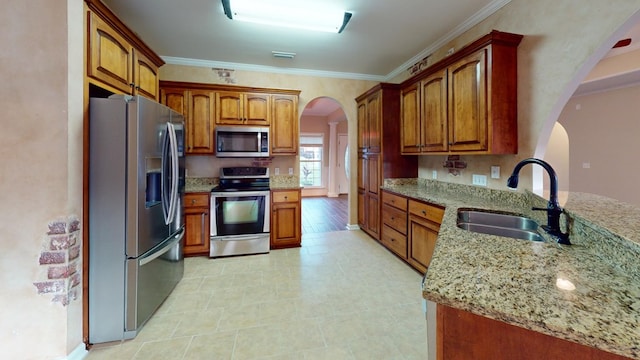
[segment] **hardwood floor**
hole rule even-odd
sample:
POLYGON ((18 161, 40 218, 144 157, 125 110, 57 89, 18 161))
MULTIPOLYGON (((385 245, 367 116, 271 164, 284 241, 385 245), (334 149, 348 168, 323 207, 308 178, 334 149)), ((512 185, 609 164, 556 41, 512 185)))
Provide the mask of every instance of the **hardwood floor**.
POLYGON ((344 194, 337 197, 310 197, 302 198, 302 233, 304 234, 346 230, 348 218, 348 195, 344 194))

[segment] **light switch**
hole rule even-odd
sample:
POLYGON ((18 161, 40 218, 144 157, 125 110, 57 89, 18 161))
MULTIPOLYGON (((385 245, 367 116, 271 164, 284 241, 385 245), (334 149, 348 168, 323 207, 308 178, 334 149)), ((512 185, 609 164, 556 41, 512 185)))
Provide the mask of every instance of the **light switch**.
POLYGON ((293 175, 293 168, 289 168, 288 171, 289 175, 293 175))
POLYGON ((491 166, 491 178, 494 179, 499 179, 500 177, 500 167, 498 166, 491 166))

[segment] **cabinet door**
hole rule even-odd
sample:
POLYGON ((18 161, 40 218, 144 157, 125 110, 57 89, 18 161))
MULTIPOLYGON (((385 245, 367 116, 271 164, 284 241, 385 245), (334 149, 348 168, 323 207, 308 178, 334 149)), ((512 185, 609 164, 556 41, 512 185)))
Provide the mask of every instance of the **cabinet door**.
POLYGON ((210 247, 210 232, 209 209, 200 207, 185 207, 185 239, 184 252, 185 256, 192 255, 208 255, 210 247))
POLYGON ((89 43, 87 49, 90 49, 87 60, 88 64, 88 76, 99 80, 125 94, 131 94, 134 80, 133 75, 133 47, 116 31, 94 13, 90 11, 89 38, 89 43))
POLYGON ((186 134, 187 154, 214 154, 214 138, 213 134, 214 120, 214 97, 212 92, 204 90, 191 90, 188 98, 189 102, 188 115, 186 119, 186 134))
POLYGON ((234 124, 236 125, 243 124, 243 105, 242 94, 241 92, 223 91, 215 92, 215 124, 234 124))
POLYGON ((365 152, 369 145, 368 141, 367 124, 367 108, 366 101, 363 100, 357 104, 357 111, 358 133, 358 152, 365 152))
POLYGON ((368 145, 367 152, 379 153, 381 150, 381 133, 382 127, 381 96, 381 92, 377 92, 369 97, 367 100, 367 129, 368 145))
POLYGON ((380 238, 380 204, 379 197, 371 194, 368 194, 366 203, 367 209, 366 229, 370 236, 377 240, 381 239, 380 238))
POLYGON ((439 229, 439 225, 423 218, 412 215, 410 215, 408 229, 409 232, 408 237, 409 241, 408 248, 408 256, 407 261, 422 273, 426 273, 427 268, 429 265, 434 250, 439 229))
POLYGON ((367 210, 367 200, 366 202, 367 197, 365 191, 359 189, 357 194, 358 198, 358 223, 359 227, 363 230, 366 230, 367 210))
POLYGON ((422 144, 420 134, 421 123, 420 114, 420 90, 419 83, 415 83, 410 86, 403 89, 401 95, 401 152, 404 154, 416 154, 420 152, 422 144))
POLYGON ((135 92, 138 94, 154 100, 158 99, 159 94, 158 90, 159 84, 158 68, 142 53, 134 50, 133 72, 134 76, 135 92))
POLYGON ((174 110, 182 114, 185 118, 188 118, 188 93, 186 89, 181 89, 163 88, 160 92, 160 102, 165 105, 174 110))
POLYGON ((482 151, 487 150, 488 135, 487 112, 486 48, 458 61, 449 67, 448 82, 449 105, 448 109, 449 121, 449 151, 482 151))
POLYGON ((441 151, 446 151, 448 147, 447 118, 447 70, 432 75, 428 77, 421 82, 422 98, 422 111, 421 115, 422 125, 421 130, 422 148, 422 152, 441 151))
POLYGON ((288 202, 284 203, 274 203, 272 211, 273 213, 271 228, 271 248, 283 248, 300 246, 301 236, 301 230, 300 226, 301 222, 301 208, 299 202, 288 202))
POLYGON ((367 161, 366 168, 367 172, 365 173, 366 179, 366 188, 370 194, 378 196, 379 192, 380 182, 380 158, 378 154, 369 154, 365 156, 367 161))
POLYGON ((276 155, 283 154, 290 155, 294 155, 298 153, 298 145, 299 131, 297 111, 298 105, 298 97, 294 95, 272 95, 271 140, 271 154, 276 155))
POLYGON ((271 117, 270 110, 271 104, 270 99, 270 95, 258 93, 247 93, 243 95, 243 114, 244 124, 251 125, 269 126, 271 117))

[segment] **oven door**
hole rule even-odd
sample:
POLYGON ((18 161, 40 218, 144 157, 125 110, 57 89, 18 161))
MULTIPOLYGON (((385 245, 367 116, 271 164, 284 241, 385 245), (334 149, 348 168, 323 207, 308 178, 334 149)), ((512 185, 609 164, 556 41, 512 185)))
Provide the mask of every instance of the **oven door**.
POLYGON ((257 234, 269 232, 269 208, 270 200, 269 191, 236 191, 232 192, 212 192, 211 197, 211 224, 210 228, 212 237, 219 236, 257 234))

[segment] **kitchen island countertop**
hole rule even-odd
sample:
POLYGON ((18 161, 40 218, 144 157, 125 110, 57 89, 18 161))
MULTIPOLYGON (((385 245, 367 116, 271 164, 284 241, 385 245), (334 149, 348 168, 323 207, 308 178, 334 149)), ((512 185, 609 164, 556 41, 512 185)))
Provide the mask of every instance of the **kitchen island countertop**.
POLYGON ((640 245, 640 208, 592 194, 568 193, 564 207, 571 221, 571 246, 559 245, 547 238, 547 242, 535 242, 481 234, 460 229, 455 225, 458 208, 477 208, 513 212, 536 218, 541 225, 547 222, 543 213, 530 211, 532 206, 546 206, 546 200, 528 192, 503 191, 420 179, 387 179, 382 188, 398 194, 440 205, 446 208, 433 256, 423 283, 423 297, 434 302, 498 320, 528 329, 632 358, 640 358, 640 245), (575 286, 574 290, 560 289, 565 283, 575 286))

